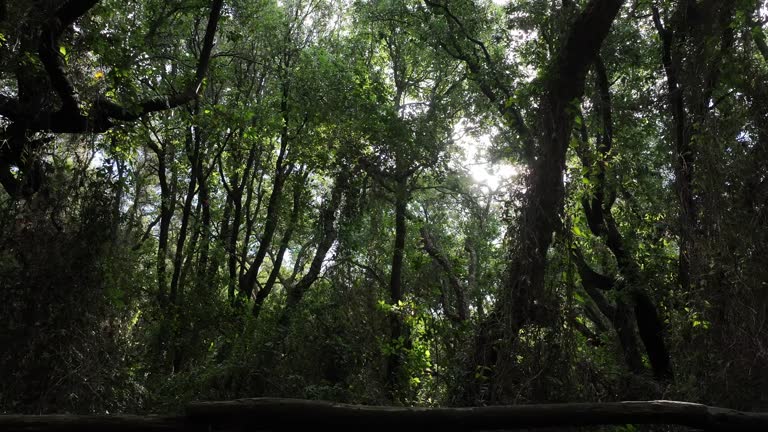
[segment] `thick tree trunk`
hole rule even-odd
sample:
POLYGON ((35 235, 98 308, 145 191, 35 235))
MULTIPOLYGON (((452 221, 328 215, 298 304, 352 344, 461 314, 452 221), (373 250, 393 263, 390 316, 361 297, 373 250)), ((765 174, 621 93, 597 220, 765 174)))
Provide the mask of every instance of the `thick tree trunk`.
POLYGON ((98 0, 74 0, 61 3, 61 7, 41 19, 44 24, 33 30, 39 34, 22 36, 21 53, 24 58, 33 59, 36 55, 41 66, 40 70, 24 70, 17 73, 18 97, 10 97, 0 94, 0 114, 11 123, 3 137, 8 145, 0 148, 0 183, 12 197, 35 194, 43 181, 39 160, 28 157, 32 150, 46 144, 47 140, 29 139, 37 132, 66 133, 103 133, 114 127, 116 121, 135 122, 146 114, 170 109, 192 102, 201 90, 208 68, 224 0, 212 0, 210 12, 194 76, 187 87, 172 95, 149 98, 127 109, 101 94, 88 101, 81 101, 81 96, 67 73, 63 56, 60 55, 60 40, 65 31, 97 4, 98 0), (44 104, 43 100, 54 100, 51 93, 58 95, 59 103, 44 104), (10 174, 13 167, 20 171, 20 180, 10 174), (89 112, 84 112, 82 106, 89 106, 89 112), (47 79, 42 78, 41 73, 47 74, 47 79), (46 81, 50 86, 40 84, 46 81))
POLYGON ((672 119, 672 132, 674 144, 675 158, 673 165, 675 172, 675 183, 679 195, 680 207, 679 232, 680 230, 678 280, 682 292, 690 292, 690 268, 691 232, 694 213, 694 206, 692 190, 692 185, 694 162, 694 154, 691 148, 691 133, 689 129, 685 106, 685 91, 680 82, 680 71, 683 61, 679 54, 679 45, 683 43, 682 37, 685 33, 677 33, 669 28, 665 28, 661 22, 659 11, 654 7, 652 16, 662 43, 662 61, 667 79, 668 100, 672 119))
POLYGON ((660 10, 654 6, 652 10, 653 21, 661 41, 661 58, 667 80, 668 100, 672 123, 672 133, 674 144, 674 159, 675 185, 679 198, 680 209, 679 218, 679 260, 678 279, 682 292, 689 292, 694 281, 692 264, 695 260, 695 233, 699 217, 694 191, 696 156, 697 150, 694 145, 694 137, 707 121, 712 94, 719 82, 721 65, 726 53, 730 50, 733 42, 733 29, 730 24, 735 2, 689 1, 680 4, 668 24, 662 23, 660 10), (701 44, 705 41, 719 40, 720 44, 709 43, 701 44))
POLYGON ((580 253, 576 252, 574 256, 581 279, 582 286, 593 301, 601 314, 609 319, 618 338, 621 347, 624 360, 628 368, 632 373, 639 374, 645 370, 640 352, 638 349, 635 328, 632 318, 632 309, 625 302, 620 299, 616 301, 615 305, 611 305, 608 299, 603 295, 602 290, 610 290, 615 289, 615 282, 608 278, 593 271, 586 263, 580 253))
POLYGON ((579 253, 574 254, 584 288, 601 310, 612 322, 619 338, 627 365, 634 374, 644 371, 635 340, 635 327, 631 321, 632 310, 655 375, 657 379, 671 379, 673 375, 668 352, 664 340, 662 323, 655 306, 648 293, 648 288, 639 266, 632 255, 627 249, 625 241, 612 215, 613 200, 606 195, 613 195, 607 190, 606 177, 606 165, 611 159, 611 150, 613 146, 613 132, 612 107, 608 76, 602 60, 597 56, 595 63, 596 85, 598 92, 596 105, 602 122, 597 141, 597 153, 595 157, 590 156, 587 130, 584 121, 581 128, 581 140, 577 152, 582 164, 588 171, 595 174, 590 183, 594 185, 592 199, 582 199, 582 205, 590 231, 597 237, 605 234, 607 245, 617 260, 619 271, 626 283, 618 284, 612 279, 594 272, 579 253), (601 290, 623 289, 630 291, 632 303, 628 304, 622 299, 617 300, 615 308, 609 309, 604 305, 601 290))
MULTIPOLYGON (((527 324, 536 321, 546 324, 546 315, 537 302, 543 300, 543 292, 547 253, 562 210, 564 194, 563 177, 566 153, 570 140, 576 104, 583 93, 587 70, 594 60, 622 4, 623 0, 591 0, 584 8, 571 27, 559 54, 551 67, 550 78, 545 84, 545 93, 541 99, 541 128, 538 132, 538 152, 527 180, 527 186, 516 233, 507 268, 505 286, 494 311, 481 328, 476 343, 475 364, 467 373, 489 383, 490 397, 493 401, 505 391, 505 377, 496 374, 511 369, 503 363, 514 357, 510 351, 520 329, 527 324), (501 324, 501 335, 492 335, 501 324), (501 345, 490 341, 503 340, 501 345)), ((477 383, 468 390, 478 394, 477 383)))

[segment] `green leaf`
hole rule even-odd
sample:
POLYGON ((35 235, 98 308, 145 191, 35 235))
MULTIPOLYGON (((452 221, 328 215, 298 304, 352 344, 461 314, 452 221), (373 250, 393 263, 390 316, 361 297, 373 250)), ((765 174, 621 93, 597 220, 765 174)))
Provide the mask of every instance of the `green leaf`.
MULTIPOLYGON (((581 294, 577 292, 574 292, 574 298, 577 302, 582 304, 585 303, 585 300, 581 294)), ((581 323, 583 324, 583 320, 581 317, 577 317, 576 320, 581 323)))
POLYGON ((752 37, 757 40, 764 40, 765 36, 760 26, 754 26, 751 30, 752 37))
POLYGON ((573 234, 574 234, 578 237, 585 237, 585 235, 581 229, 577 226, 573 226, 572 229, 573 234))

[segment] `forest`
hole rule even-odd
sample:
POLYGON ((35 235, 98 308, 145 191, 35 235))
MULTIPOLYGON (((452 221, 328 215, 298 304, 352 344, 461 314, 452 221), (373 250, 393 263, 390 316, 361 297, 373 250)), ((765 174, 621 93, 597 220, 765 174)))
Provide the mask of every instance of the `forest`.
POLYGON ((768 411, 768 0, 0 0, 0 414, 135 414, 175 412, 192 402, 268 396, 403 407, 457 407, 668 399, 752 411, 768 411))

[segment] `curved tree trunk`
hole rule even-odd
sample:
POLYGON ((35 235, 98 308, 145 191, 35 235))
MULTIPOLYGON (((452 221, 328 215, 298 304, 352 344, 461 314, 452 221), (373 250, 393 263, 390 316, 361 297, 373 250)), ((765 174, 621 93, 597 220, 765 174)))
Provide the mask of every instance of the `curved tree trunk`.
MULTIPOLYGON (((12 197, 29 196, 37 192, 43 181, 40 161, 26 156, 49 142, 33 138, 36 132, 48 132, 57 134, 76 133, 103 133, 113 128, 116 121, 133 122, 150 113, 172 109, 193 101, 201 91, 210 61, 217 29, 223 5, 223 0, 212 0, 204 37, 194 76, 187 87, 173 94, 148 98, 130 107, 122 106, 104 95, 100 94, 87 101, 81 99, 81 95, 68 74, 64 59, 60 54, 60 41, 66 30, 98 4, 98 0, 61 1, 61 7, 51 11, 40 21, 45 23, 32 30, 37 34, 25 37, 21 48, 23 55, 42 66, 39 71, 19 70, 17 74, 18 95, 13 98, 0 93, 0 113, 10 124, 1 138, 9 145, 0 146, 0 183, 12 197), (18 178, 10 173, 14 167, 20 171, 18 178), (45 100, 55 100, 54 93, 60 103, 44 103, 45 100), (88 112, 82 107, 89 107, 88 112), (47 81, 42 75, 47 75, 47 81)), ((43 2, 32 7, 42 8, 43 2)))
POLYGON ((469 399, 476 399, 486 381, 491 392, 485 397, 495 400, 502 395, 507 384, 502 371, 509 370, 508 359, 514 358, 510 351, 520 329, 529 323, 538 321, 546 325, 546 314, 536 302, 542 300, 547 253, 562 210, 564 195, 563 175, 565 167, 565 157, 570 140, 577 103, 583 93, 586 74, 594 60, 622 4, 623 0, 590 0, 571 26, 561 50, 552 65, 549 80, 545 82, 545 92, 541 99, 541 125, 535 137, 538 145, 536 157, 527 180, 527 186, 517 227, 506 273, 506 282, 495 309, 481 327, 476 341, 474 365, 466 374, 480 377, 480 381, 469 387, 469 399), (501 346, 491 341, 502 340, 501 346))
POLYGON ((613 115, 608 76, 602 60, 598 57, 595 62, 595 72, 597 92, 596 104, 602 124, 597 138, 596 157, 590 155, 586 124, 582 120, 580 144, 576 150, 583 166, 595 174, 590 183, 595 185, 591 199, 583 198, 582 205, 590 231, 597 237, 605 236, 605 243, 616 259, 625 284, 617 284, 613 279, 597 273, 589 267, 580 253, 574 254, 584 288, 601 310, 612 322, 619 338, 627 365, 634 374, 644 371, 635 342, 635 327, 631 319, 633 310, 636 323, 656 378, 662 380, 667 380, 673 377, 669 354, 664 340, 663 323, 649 294, 646 280, 633 256, 627 249, 626 243, 612 215, 615 192, 607 190, 606 175, 606 165, 610 162, 613 145, 613 115), (623 299, 618 299, 615 308, 608 309, 600 304, 604 299, 599 290, 625 289, 630 292, 630 305, 623 299))

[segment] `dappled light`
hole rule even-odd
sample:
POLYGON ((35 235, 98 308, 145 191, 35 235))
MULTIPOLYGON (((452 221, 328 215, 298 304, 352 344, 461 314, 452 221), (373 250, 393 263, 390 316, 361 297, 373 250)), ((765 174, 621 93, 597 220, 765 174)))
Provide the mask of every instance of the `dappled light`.
POLYGON ((0 346, 0 431, 326 429, 337 430, 478 430, 587 427, 596 430, 768 430, 768 49, 768 1, 314 0, 88 0, 0 1, 0 346))

